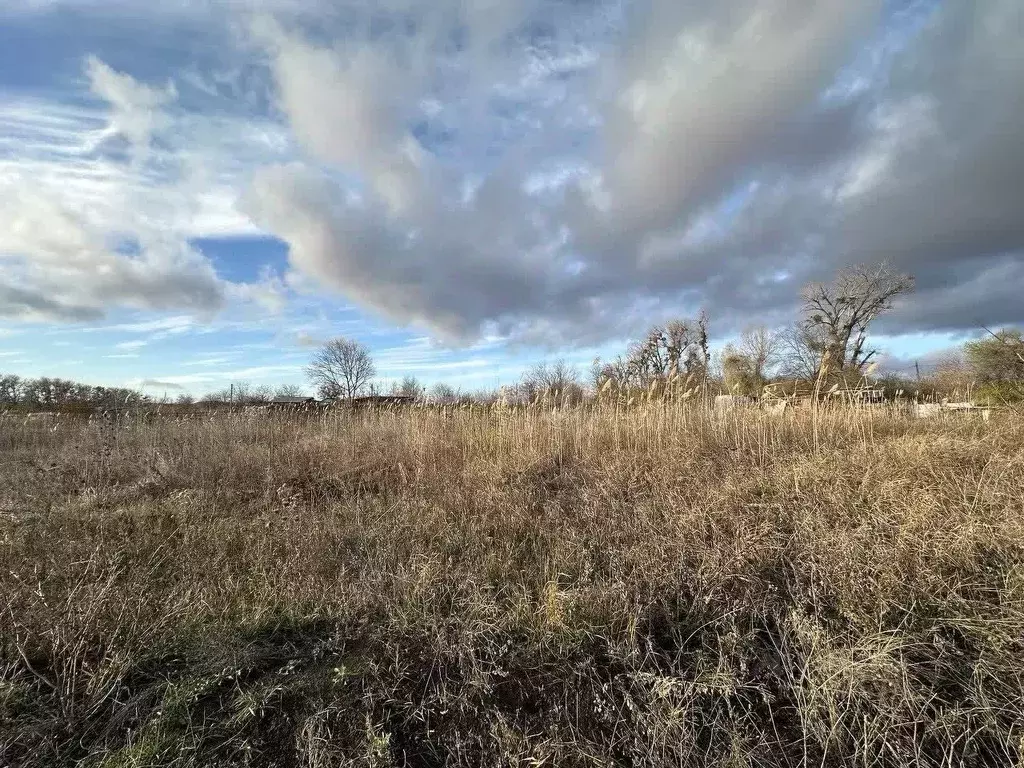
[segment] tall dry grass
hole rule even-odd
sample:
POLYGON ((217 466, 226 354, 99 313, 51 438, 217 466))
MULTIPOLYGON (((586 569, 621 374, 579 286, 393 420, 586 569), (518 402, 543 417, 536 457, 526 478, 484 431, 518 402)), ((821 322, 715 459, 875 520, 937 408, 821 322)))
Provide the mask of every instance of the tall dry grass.
POLYGON ((1024 417, 914 422, 887 410, 818 409, 779 417, 654 403, 555 410, 451 409, 317 415, 229 415, 117 423, 0 421, 0 766, 345 765, 924 766, 1020 765, 1024 724, 1024 417))

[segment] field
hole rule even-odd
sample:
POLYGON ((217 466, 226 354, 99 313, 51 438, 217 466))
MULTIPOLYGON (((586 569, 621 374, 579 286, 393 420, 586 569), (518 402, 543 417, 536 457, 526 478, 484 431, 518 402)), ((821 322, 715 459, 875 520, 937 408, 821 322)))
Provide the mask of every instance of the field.
POLYGON ((649 403, 625 411, 611 407, 565 410, 428 409, 320 415, 230 414, 124 422, 0 419, 0 765, 7 766, 619 766, 1021 766, 1024 733, 1024 415, 1001 412, 987 422, 966 418, 913 421, 887 409, 800 411, 782 417, 649 403))

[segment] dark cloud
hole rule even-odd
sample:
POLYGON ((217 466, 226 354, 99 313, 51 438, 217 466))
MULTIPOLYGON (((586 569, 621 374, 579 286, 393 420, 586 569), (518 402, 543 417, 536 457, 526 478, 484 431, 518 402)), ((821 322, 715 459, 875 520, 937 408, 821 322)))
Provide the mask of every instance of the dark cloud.
POLYGON ((0 317, 7 319, 56 321, 65 322, 79 322, 95 320, 102 316, 103 312, 93 307, 72 305, 64 303, 40 292, 0 283, 0 317))
MULTIPOLYGON (((655 318, 708 307, 719 331, 791 318, 801 285, 852 263, 888 262, 917 276, 918 289, 879 327, 888 333, 959 330, 1024 321, 1024 156, 1018 146, 1024 131, 1024 6, 1017 0, 902 4, 909 16, 878 0, 725 0, 716 4, 666 0, 642 3, 388 0, 378 4, 340 3, 323 15, 277 6, 278 16, 257 20, 250 41, 266 65, 278 107, 304 154, 303 160, 254 172, 243 206, 256 225, 288 242, 291 268, 397 323, 423 326, 439 336, 463 340, 497 332, 518 341, 592 342, 635 331, 655 318)), ((30 253, 0 292, 0 314, 72 319, 110 305, 212 313, 234 294, 199 253, 155 235, 132 256, 106 251, 105 234, 50 211, 36 218, 25 211, 5 253, 30 253)), ((141 153, 164 124, 156 113, 175 96, 170 85, 144 86, 94 60, 89 66, 94 91, 112 105, 107 134, 129 138, 141 153)))
MULTIPOLYGON (((902 46, 883 45, 896 21, 870 3, 739 0, 710 6, 654 0, 618 40, 589 41, 604 56, 590 78, 587 67, 539 68, 533 85, 558 72, 553 99, 593 115, 593 135, 573 161, 580 170, 545 195, 525 195, 521 187, 542 164, 544 145, 519 153, 466 199, 463 176, 421 148, 406 132, 400 105, 425 95, 423 79, 406 78, 407 67, 366 47, 326 48, 276 29, 270 46, 282 106, 314 160, 359 177, 361 200, 353 201, 328 175, 291 165, 259 176, 249 201, 253 219, 289 242, 293 266, 398 322, 421 324, 443 335, 466 338, 493 329, 520 338, 600 339, 662 314, 708 306, 724 329, 756 320, 781 321, 792 311, 802 282, 826 277, 845 264, 886 260, 917 275, 919 289, 886 324, 888 332, 961 329, 1023 320, 1024 165, 1018 137, 1024 133, 1024 6, 1014 0, 942 3, 902 46), (858 81, 845 67, 866 50, 881 62, 857 88, 845 91, 834 83, 858 81), (402 83, 397 89, 368 89, 369 80, 402 83)), ((609 7, 592 3, 595 15, 609 7)))
POLYGON ((1024 197, 1021 193, 1024 165, 1019 138, 1024 132, 1024 47, 1020 36, 1024 25, 1024 5, 1012 0, 990 0, 976 3, 946 3, 898 63, 890 88, 883 95, 890 103, 913 105, 905 131, 916 139, 895 146, 883 176, 871 191, 843 207, 843 221, 836 237, 846 246, 836 251, 841 260, 885 259, 917 276, 919 289, 890 324, 925 330, 958 330, 986 324, 1020 323, 1024 315, 1024 197))

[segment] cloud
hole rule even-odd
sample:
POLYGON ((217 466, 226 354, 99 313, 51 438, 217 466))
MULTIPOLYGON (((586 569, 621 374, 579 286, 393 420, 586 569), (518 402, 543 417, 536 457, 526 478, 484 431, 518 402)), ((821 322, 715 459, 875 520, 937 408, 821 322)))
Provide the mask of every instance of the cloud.
POLYGON ((175 382, 155 379, 142 379, 129 385, 134 388, 147 389, 183 390, 185 388, 180 384, 175 382))
POLYGON ((98 319, 112 306, 148 310, 187 309, 199 313, 212 313, 225 306, 224 286, 210 263, 184 241, 140 227, 124 241, 117 237, 118 233, 105 231, 84 212, 75 211, 73 202, 32 190, 28 182, 19 180, 0 185, 0 200, 4 201, 6 215, 0 225, 0 261, 19 284, 0 289, 0 311, 12 317, 78 321, 98 319), (122 244, 129 246, 127 253, 117 249, 122 244))
MULTIPOLYGON (((891 321, 905 330, 962 328, 978 322, 980 306, 989 322, 1020 322, 1024 217, 1016 187, 1024 171, 1013 145, 1024 125, 1020 3, 1004 0, 911 9, 910 21, 875 2, 769 0, 702 5, 656 0, 630 13, 625 31, 584 47, 579 70, 535 66, 519 79, 521 93, 543 82, 556 123, 539 122, 550 135, 585 137, 568 156, 557 139, 494 144, 503 155, 486 170, 463 167, 412 125, 452 112, 448 102, 481 100, 475 91, 443 93, 420 72, 404 38, 316 44, 296 30, 268 24, 260 30, 282 109, 306 153, 306 162, 268 167, 257 174, 243 205, 255 222, 288 242, 292 268, 395 322, 419 326, 447 339, 467 340, 491 332, 523 340, 593 341, 635 331, 656 316, 708 306, 722 330, 759 318, 779 322, 792 314, 801 283, 826 276, 845 264, 886 259, 917 275, 920 290, 891 321)), ((515 24, 489 34, 504 54, 527 39, 515 24)), ((491 74, 508 72, 483 56, 480 67, 491 74)))
POLYGON ((1018 193, 1024 165, 1017 138, 1024 130, 1024 55, 1019 39, 1024 10, 1016 0, 932 3, 831 0, 725 0, 716 4, 657 0, 641 3, 388 0, 374 5, 278 3, 251 24, 251 4, 174 3, 159 11, 248 28, 213 69, 144 83, 93 58, 86 61, 89 86, 106 107, 11 102, 0 114, 0 268, 0 315, 8 318, 93 322, 112 306, 204 317, 239 302, 275 312, 326 289, 393 323, 464 344, 486 337, 514 343, 589 344, 635 334, 651 321, 708 307, 717 333, 756 321, 790 321, 801 285, 851 263, 885 260, 916 275, 919 291, 878 327, 885 332, 944 331, 1024 321, 1024 198, 1018 193), (287 243, 289 270, 242 285, 227 280, 188 241, 200 231, 273 233, 287 243), (130 162, 117 158, 123 144, 131 150, 130 162))
POLYGON ((970 4, 945 3, 897 67, 885 95, 887 103, 917 107, 919 113, 901 129, 907 138, 892 154, 885 174, 867 193, 848 202, 839 235, 848 245, 839 251, 838 258, 861 259, 880 254, 917 275, 919 292, 892 321, 937 331, 1023 321, 1020 293, 1024 286, 1024 199, 1019 192, 1024 166, 1018 138, 1024 130, 1024 52, 1020 43, 1024 7, 1012 0, 989 0, 970 4))
MULTIPOLYGON (((5 214, 0 220, 0 316, 13 319, 60 322, 94 321, 114 307, 148 311, 185 310, 206 318, 232 304, 255 304, 273 313, 283 309, 283 284, 267 273, 252 283, 235 283, 220 278, 212 262, 190 244, 192 237, 225 228, 234 232, 252 231, 251 223, 240 227, 229 220, 245 220, 232 210, 234 193, 225 193, 220 182, 201 187, 202 148, 174 149, 176 130, 186 123, 183 134, 198 142, 204 131, 183 119, 173 123, 164 111, 174 97, 174 88, 152 88, 90 56, 85 63, 92 91, 109 103, 107 114, 94 109, 0 96, 0 135, 15 137, 8 146, 0 141, 0 200, 5 214), (101 151, 117 136, 129 143, 130 157, 108 156, 101 151), (158 137, 173 148, 149 151, 158 137)), ((225 164, 219 161, 208 164, 215 170, 225 164)))
POLYGON ((293 377, 302 373, 302 365, 262 365, 215 372, 160 376, 159 381, 160 385, 184 387, 224 384, 255 379, 257 380, 278 378, 283 375, 293 377))
POLYGON ((94 56, 88 56, 85 63, 85 70, 92 93, 108 102, 111 108, 108 127, 97 136, 93 144, 94 149, 110 138, 120 136, 128 141, 135 152, 143 154, 147 151, 154 131, 167 124, 162 108, 172 102, 178 95, 172 82, 164 88, 156 88, 137 81, 129 75, 115 70, 94 56))
POLYGON ((60 299, 56 299, 40 291, 0 282, 0 318, 30 321, 59 321, 72 322, 94 320, 101 316, 101 312, 95 308, 66 302, 60 299))
POLYGON ((179 315, 171 317, 163 318, 153 320, 128 323, 119 323, 79 329, 85 332, 107 332, 152 333, 161 336, 182 334, 194 330, 197 326, 196 320, 192 317, 187 315, 179 315))
POLYGON ((216 357, 193 360, 182 363, 183 366, 207 367, 205 366, 213 367, 228 364, 235 362, 235 357, 216 357))
POLYGON ((298 331, 295 335, 295 343, 299 346, 305 348, 309 348, 321 346, 325 343, 325 339, 320 338, 306 331, 298 331))
POLYGON ((132 350, 141 348, 145 346, 149 343, 147 340, 135 340, 131 341, 116 343, 115 348, 123 350, 132 350))
MULTIPOLYGON (((575 173, 563 174, 553 184, 575 186, 575 196, 566 207, 540 202, 535 174, 510 161, 467 188, 468 174, 442 162, 408 130, 412 107, 427 96, 428 83, 387 48, 322 46, 272 24, 261 27, 258 36, 268 51, 282 108, 311 161, 270 167, 257 174, 243 206, 256 223, 288 241, 292 267, 397 322, 424 326, 442 337, 466 340, 492 330, 513 336, 579 338, 601 334, 640 313, 630 311, 639 298, 660 294, 675 298, 694 288, 683 274, 669 275, 656 261, 645 265, 643 250, 655 237, 671 237, 730 187, 751 163, 764 162, 786 149, 786 140, 820 118, 796 119, 793 112, 810 111, 872 16, 873 4, 816 2, 807 14, 803 2, 731 3, 725 12, 677 13, 675 3, 659 2, 629 38, 631 55, 615 60, 625 98, 604 107, 602 149, 575 173), (337 172, 356 176, 353 185, 339 184, 337 172)), ((521 83, 553 85, 567 76, 559 66, 537 66, 538 56, 521 83)), ((534 152, 510 149, 509 160, 531 161, 534 152)), ((583 53, 584 70, 597 59, 583 53)), ((588 89, 586 78, 578 77, 577 87, 588 89)), ((520 31, 506 29, 507 43, 520 31)))
MULTIPOLYGON (((880 2, 765 0, 708 4, 699 9, 693 4, 659 0, 634 20, 634 27, 611 66, 617 97, 607 106, 597 197, 588 208, 582 241, 591 247, 609 236, 616 249, 633 246, 646 235, 675 227, 724 194, 756 166, 774 159, 789 137, 801 130, 800 116, 814 109, 814 100, 830 84, 878 13, 880 2)), ((815 126, 820 133, 827 127, 819 117, 815 126)))

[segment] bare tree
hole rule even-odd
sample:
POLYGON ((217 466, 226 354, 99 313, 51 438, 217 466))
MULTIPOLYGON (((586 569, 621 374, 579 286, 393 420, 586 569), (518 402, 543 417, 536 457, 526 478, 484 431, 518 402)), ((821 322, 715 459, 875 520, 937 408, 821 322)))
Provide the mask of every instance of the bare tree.
POLYGON ((0 404, 5 405, 14 405, 21 401, 23 393, 23 383, 19 376, 11 374, 6 375, 0 375, 0 404))
POLYGON ((276 387, 274 391, 274 397, 284 398, 287 397, 301 397, 305 394, 303 389, 300 385, 294 384, 284 384, 276 387))
POLYGON ((425 390, 416 377, 411 375, 406 375, 399 384, 399 382, 394 383, 391 388, 391 393, 394 395, 419 399, 423 397, 425 390))
POLYGON ((827 353, 830 367, 835 370, 863 370, 878 352, 866 346, 868 328, 873 321, 892 308, 895 298, 913 290, 914 281, 911 276, 895 272, 884 264, 874 268, 856 266, 842 270, 830 284, 813 283, 806 286, 802 292, 804 326, 823 346, 819 360, 827 353))
POLYGON ((543 362, 536 364, 523 374, 517 387, 520 397, 528 401, 533 400, 540 392, 548 392, 576 403, 582 400, 584 394, 579 371, 564 360, 560 359, 552 363, 543 362))
POLYGON ((703 377, 707 374, 711 361, 708 346, 708 318, 703 312, 696 321, 675 319, 662 326, 654 326, 643 340, 632 345, 627 353, 627 364, 629 383, 635 386, 647 387, 653 380, 665 379, 675 374, 703 377))
POLYGON ((252 387, 243 401, 247 403, 268 403, 274 396, 274 390, 272 386, 268 384, 252 387))
POLYGON ((243 404, 264 403, 270 400, 273 395, 273 389, 268 385, 254 385, 250 382, 246 381, 241 381, 233 384, 226 393, 220 393, 226 395, 223 399, 239 404, 243 404))
POLYGON ((781 355, 780 333, 762 326, 748 327, 741 333, 738 350, 749 362, 751 372, 755 379, 763 383, 768 380, 775 366, 779 363, 781 355))
POLYGON ((818 327, 808 327, 802 323, 797 324, 780 332, 778 336, 780 348, 781 371, 787 376, 798 379, 811 380, 817 376, 825 349, 822 330, 818 327))
POLYGON ((443 382, 438 382, 429 390, 429 400, 434 403, 439 404, 454 404, 459 398, 459 393, 455 388, 448 384, 443 382))
POLYGON ((331 399, 342 397, 349 399, 356 397, 369 383, 376 371, 369 349, 364 345, 355 340, 339 337, 329 342, 317 351, 305 371, 307 376, 316 387, 322 398, 331 399))
POLYGON ((629 368, 627 360, 620 355, 613 360, 606 362, 597 357, 593 360, 590 370, 590 376, 591 384, 595 392, 599 392, 611 381, 613 386, 623 386, 627 384, 629 377, 629 368))
POLYGON ((926 377, 926 381, 934 387, 937 392, 963 399, 973 388, 977 379, 977 372, 966 359, 964 353, 960 350, 945 352, 938 358, 930 375, 926 377))

